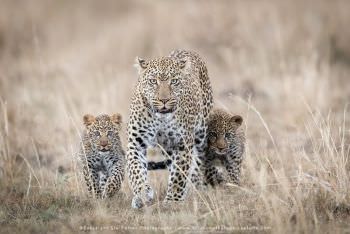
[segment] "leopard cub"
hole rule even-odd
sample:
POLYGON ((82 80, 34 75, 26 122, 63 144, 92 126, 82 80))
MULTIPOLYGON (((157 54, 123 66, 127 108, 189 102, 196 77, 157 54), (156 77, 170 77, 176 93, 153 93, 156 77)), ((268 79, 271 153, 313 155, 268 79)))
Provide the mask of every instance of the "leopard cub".
MULTIPOLYGON (((205 154, 202 159, 201 171, 204 173, 204 184, 209 184, 213 186, 229 182, 238 185, 240 180, 241 165, 245 148, 245 137, 244 132, 241 127, 243 120, 241 116, 237 115, 233 115, 221 109, 214 109, 209 116, 207 135, 207 144, 205 154)), ((169 168, 172 163, 170 159, 158 162, 150 161, 148 163, 148 170, 156 170, 169 168)))
POLYGON ((208 144, 204 162, 204 173, 206 182, 214 186, 226 182, 232 183, 238 185, 240 180, 241 164, 243 159, 243 155, 245 147, 245 137, 244 132, 241 128, 243 120, 241 116, 237 115, 233 115, 221 109, 215 109, 210 115, 208 127, 208 144), (220 168, 225 169, 220 171, 220 168))
POLYGON ((82 165, 83 175, 90 195, 96 198, 104 198, 112 196, 120 189, 124 178, 125 166, 125 154, 123 150, 119 134, 121 127, 121 115, 117 114, 110 115, 103 114, 96 117, 88 114, 83 117, 85 128, 82 139, 81 149, 79 154, 82 165))

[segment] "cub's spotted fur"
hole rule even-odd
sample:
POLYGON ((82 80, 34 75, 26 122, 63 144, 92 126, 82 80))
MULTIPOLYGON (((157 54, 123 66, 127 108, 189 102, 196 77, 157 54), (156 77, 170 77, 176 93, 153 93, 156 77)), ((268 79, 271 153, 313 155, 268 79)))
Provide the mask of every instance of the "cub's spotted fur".
POLYGON ((223 182, 228 182, 236 184, 239 184, 240 179, 241 165, 243 159, 243 155, 245 147, 245 139, 244 132, 240 127, 243 121, 242 117, 238 115, 232 115, 225 111, 216 108, 211 114, 209 119, 208 134, 208 145, 204 162, 205 176, 206 182, 214 186, 223 182), (224 173, 221 173, 218 169, 218 167, 224 167, 224 173))
MULTIPOLYGON (((203 161, 204 163, 202 170, 204 170, 205 182, 214 186, 226 182, 230 182, 239 185, 241 164, 245 147, 245 138, 243 130, 240 127, 243 120, 241 116, 237 115, 232 115, 220 109, 215 109, 210 115, 208 125, 208 143, 205 156, 203 161), (223 172, 219 169, 224 168, 223 172)), ((167 160, 158 162, 148 161, 148 170, 166 169, 171 164, 171 160, 167 160)))
POLYGON ((124 178, 125 162, 125 154, 122 148, 119 133, 121 126, 121 117, 119 114, 107 115, 103 114, 96 117, 89 115, 85 115, 83 119, 85 126, 85 130, 83 134, 82 146, 80 152, 80 157, 82 164, 84 177, 89 193, 96 198, 105 198, 114 195, 120 188, 124 178))

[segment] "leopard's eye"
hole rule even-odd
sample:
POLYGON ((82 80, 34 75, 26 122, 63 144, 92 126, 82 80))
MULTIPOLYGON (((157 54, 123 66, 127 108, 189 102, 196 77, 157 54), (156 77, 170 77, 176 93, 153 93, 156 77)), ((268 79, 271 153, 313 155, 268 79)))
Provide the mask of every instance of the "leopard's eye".
POLYGON ((212 140, 212 142, 216 140, 217 136, 218 135, 214 132, 209 132, 208 137, 211 142, 212 140))
POLYGON ((98 137, 101 135, 99 131, 95 131, 94 134, 97 138, 98 137))
POLYGON ((153 78, 151 78, 150 80, 149 78, 149 83, 153 85, 157 84, 157 79, 153 78))
POLYGON ((178 85, 179 83, 179 79, 172 79, 171 81, 171 85, 178 85))

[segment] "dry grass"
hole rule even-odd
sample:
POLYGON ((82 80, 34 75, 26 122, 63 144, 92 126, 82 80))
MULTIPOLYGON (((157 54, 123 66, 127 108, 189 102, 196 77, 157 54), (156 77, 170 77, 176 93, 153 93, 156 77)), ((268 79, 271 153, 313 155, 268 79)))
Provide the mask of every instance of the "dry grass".
MULTIPOLYGON (((263 230, 276 233, 295 232, 327 232, 340 233, 350 228, 350 168, 349 164, 350 138, 349 103, 350 97, 350 31, 348 25, 350 18, 348 1, 315 1, 290 3, 279 1, 108 1, 20 1, 2 0, 0 11, 0 232, 76 232, 83 225, 100 228, 120 228, 125 232, 141 231, 148 228, 168 233, 224 230, 263 230), (166 54, 174 48, 190 48, 200 53, 207 61, 217 105, 244 116, 248 143, 243 169, 243 185, 225 190, 210 190, 200 195, 192 194, 187 201, 169 208, 162 207, 157 203, 141 211, 130 210, 131 193, 126 180, 120 195, 108 201, 96 201, 88 199, 79 180, 75 158, 84 114, 120 112, 127 119, 132 87, 138 78, 132 66, 135 56, 148 58, 166 54)), ((164 197, 167 174, 162 172, 151 172, 152 183, 157 192, 158 201, 164 197)))

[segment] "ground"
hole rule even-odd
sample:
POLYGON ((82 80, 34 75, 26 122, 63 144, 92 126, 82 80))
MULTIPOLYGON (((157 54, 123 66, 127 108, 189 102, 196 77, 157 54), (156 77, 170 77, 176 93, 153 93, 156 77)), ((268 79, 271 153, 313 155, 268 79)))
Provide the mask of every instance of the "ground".
MULTIPOLYGON (((348 25, 350 18, 348 1, 206 1, 154 1, 20 1, 2 0, 0 13, 0 232, 8 233, 37 232, 73 232, 90 229, 94 232, 119 230, 129 232, 149 230, 163 232, 238 231, 257 230, 276 233, 297 232, 326 232, 339 233, 350 230, 350 170, 349 159, 350 127, 349 114, 350 86, 350 31, 348 25), (130 210, 132 195, 126 179, 119 195, 107 201, 95 201, 88 198, 77 170, 76 155, 83 126, 82 117, 85 113, 121 113, 126 121, 132 89, 137 80, 137 72, 132 66, 136 57, 151 58, 167 54, 175 48, 191 49, 202 55, 207 64, 217 106, 243 116, 247 139, 247 150, 243 166, 241 186, 202 192, 193 191, 185 203, 164 207, 159 202, 165 197, 167 172, 150 172, 151 182, 157 192, 155 204, 141 211, 130 210)), ((123 139, 125 145, 125 122, 123 139)))

